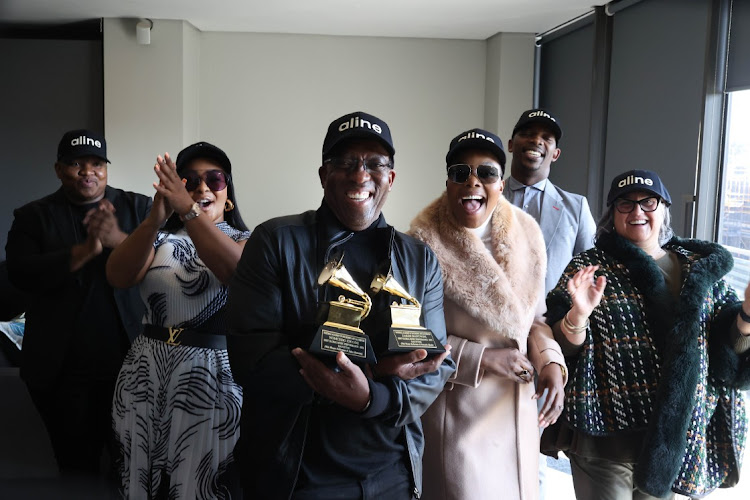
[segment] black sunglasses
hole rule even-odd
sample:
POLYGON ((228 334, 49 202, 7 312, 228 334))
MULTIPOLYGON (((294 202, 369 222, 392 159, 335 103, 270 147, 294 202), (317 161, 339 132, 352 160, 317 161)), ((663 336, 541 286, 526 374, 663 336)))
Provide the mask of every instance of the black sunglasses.
POLYGON ((497 168, 491 165, 480 165, 473 167, 467 164, 455 164, 448 167, 447 171, 448 179, 455 183, 462 183, 466 182, 472 173, 484 184, 491 184, 498 181, 499 177, 499 172, 497 168))
POLYGON ((624 198, 617 198, 614 203, 614 205, 617 211, 624 214, 630 213, 635 209, 635 205, 638 204, 643 212, 654 212, 658 207, 661 199, 657 197, 648 197, 638 200, 632 200, 624 198))
POLYGON ((209 170, 200 175, 197 172, 188 170, 180 174, 182 179, 186 179, 185 186, 187 191, 194 191, 200 185, 201 181, 205 182, 208 188, 213 191, 223 191, 227 186, 227 176, 222 170, 209 170))

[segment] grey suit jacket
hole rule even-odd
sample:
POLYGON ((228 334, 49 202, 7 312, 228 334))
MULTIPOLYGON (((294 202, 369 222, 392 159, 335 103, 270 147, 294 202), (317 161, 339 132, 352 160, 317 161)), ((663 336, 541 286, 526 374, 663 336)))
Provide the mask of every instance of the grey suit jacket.
MULTIPOLYGON (((556 187, 548 180, 546 184, 542 206, 540 225, 545 242, 548 262, 545 284, 545 294, 554 288, 567 265, 573 256, 593 246, 596 227, 586 197, 564 191, 556 187)), ((504 194, 510 200, 510 189, 505 189, 504 194)))

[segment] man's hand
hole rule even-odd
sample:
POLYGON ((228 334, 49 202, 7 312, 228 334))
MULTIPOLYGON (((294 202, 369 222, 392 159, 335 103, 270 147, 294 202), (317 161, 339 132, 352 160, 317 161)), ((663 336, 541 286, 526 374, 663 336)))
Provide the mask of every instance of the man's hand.
POLYGON ((498 376, 511 379, 519 383, 528 383, 532 381, 534 370, 533 366, 526 356, 520 352, 517 348, 486 348, 482 356, 481 363, 481 367, 485 370, 498 376))
POLYGON ((104 199, 99 202, 97 207, 88 211, 84 218, 83 223, 86 226, 89 237, 93 237, 98 238, 104 248, 114 248, 126 238, 128 235, 121 231, 117 220, 115 216, 115 208, 109 200, 104 199))
POLYGON ((532 399, 539 399, 547 388, 547 394, 545 402, 539 413, 538 419, 539 427, 544 428, 555 423, 562 412, 564 400, 564 392, 563 377, 561 367, 555 363, 549 363, 540 372, 537 383, 537 390, 532 399))
POLYGON ((362 370, 356 365, 342 352, 337 352, 336 361, 340 369, 339 373, 332 370, 312 355, 299 348, 294 348, 292 353, 301 365, 300 373, 313 390, 322 396, 346 408, 356 412, 361 412, 366 408, 370 400, 370 393, 368 381, 362 370))
POLYGON ((379 358, 378 363, 372 367, 372 371, 374 376, 396 376, 404 380, 410 380, 418 377, 424 374, 437 371, 440 366, 446 357, 450 354, 451 346, 447 343, 445 346, 445 352, 435 356, 430 359, 426 359, 427 355, 427 351, 423 349, 418 349, 407 353, 391 355, 386 357, 379 358))

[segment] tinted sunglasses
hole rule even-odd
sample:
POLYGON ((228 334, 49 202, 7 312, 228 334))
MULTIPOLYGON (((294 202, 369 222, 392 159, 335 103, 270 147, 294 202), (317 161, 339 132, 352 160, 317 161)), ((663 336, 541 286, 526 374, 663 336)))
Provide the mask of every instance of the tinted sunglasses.
POLYGON ((499 177, 499 170, 495 167, 491 165, 480 165, 473 167, 467 164, 455 164, 448 167, 447 171, 448 179, 455 183, 462 183, 466 182, 472 173, 484 184, 491 184, 498 181, 499 177))
POLYGON ((223 191, 227 186, 227 176, 222 170, 209 170, 200 175, 194 171, 189 170, 180 174, 181 178, 186 180, 185 185, 187 191, 193 191, 198 188, 202 180, 211 191, 223 191))

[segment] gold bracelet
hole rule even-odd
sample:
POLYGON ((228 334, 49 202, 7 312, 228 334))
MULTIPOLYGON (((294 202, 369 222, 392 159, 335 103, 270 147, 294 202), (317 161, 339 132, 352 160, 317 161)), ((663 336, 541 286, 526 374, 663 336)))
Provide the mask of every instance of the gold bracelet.
POLYGON ((563 318, 562 323, 562 327, 567 329, 569 334, 579 334, 587 330, 590 324, 590 322, 587 317, 585 324, 580 326, 574 325, 570 320, 568 316, 570 312, 570 309, 563 318))

